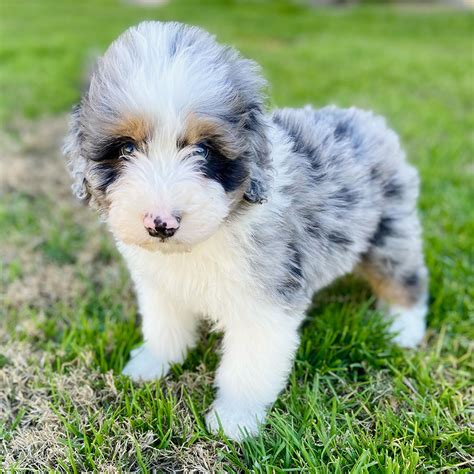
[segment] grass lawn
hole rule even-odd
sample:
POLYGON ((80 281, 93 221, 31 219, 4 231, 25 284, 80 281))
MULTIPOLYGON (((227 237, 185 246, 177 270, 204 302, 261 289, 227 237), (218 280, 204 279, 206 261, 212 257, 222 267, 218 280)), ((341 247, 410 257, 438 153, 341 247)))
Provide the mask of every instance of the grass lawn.
POLYGON ((472 425, 473 386, 474 242, 474 70, 473 47, 474 18, 471 13, 383 7, 319 10, 303 7, 305 3, 173 0, 164 7, 144 8, 113 0, 2 0, 0 7, 0 108, 2 152, 0 158, 0 462, 4 471, 140 471, 313 472, 395 473, 442 472, 470 472, 474 469, 472 425), (261 63, 271 84, 270 106, 336 103, 373 109, 384 115, 401 136, 411 161, 419 168, 422 177, 421 214, 424 225, 431 298, 428 336, 418 351, 401 351, 390 342, 366 285, 349 276, 317 296, 302 330, 302 341, 288 385, 273 408, 261 436, 240 444, 207 434, 202 419, 213 397, 212 379, 219 358, 219 335, 203 330, 199 347, 162 382, 135 385, 119 374, 131 350, 141 339, 135 321, 137 310, 129 279, 107 232, 90 211, 73 202, 58 150, 65 128, 65 113, 78 97, 80 78, 88 56, 101 50, 125 28, 145 18, 183 21, 201 25, 261 63))

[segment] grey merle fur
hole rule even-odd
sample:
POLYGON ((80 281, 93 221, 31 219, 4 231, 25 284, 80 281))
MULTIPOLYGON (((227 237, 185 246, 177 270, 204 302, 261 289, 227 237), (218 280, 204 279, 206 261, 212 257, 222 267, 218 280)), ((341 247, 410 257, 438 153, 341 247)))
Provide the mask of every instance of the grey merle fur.
POLYGON ((290 151, 281 164, 282 172, 292 177, 290 183, 273 190, 286 204, 255 229, 254 235, 258 235, 258 251, 251 255, 253 267, 258 266, 258 274, 262 276, 269 290, 276 288, 275 296, 290 302, 308 304, 314 290, 357 266, 369 263, 377 268, 381 276, 407 286, 416 285, 414 301, 422 301, 426 291, 426 274, 418 241, 420 230, 416 212, 418 181, 415 170, 405 162, 396 135, 386 127, 383 119, 356 109, 343 110, 331 106, 317 110, 309 106, 302 109, 284 109, 273 112, 271 122, 278 132, 278 139, 288 143, 290 151), (284 249, 293 247, 297 243, 298 251, 298 270, 296 276, 294 261, 284 249), (396 255, 399 262, 395 265, 386 265, 385 255, 396 255), (415 249, 405 250, 406 243, 414 240, 415 249), (408 270, 410 278, 400 276, 408 270), (420 277, 415 280, 414 276, 419 269, 420 277))
MULTIPOLYGON (((214 89, 204 105, 197 105, 195 112, 204 116, 215 116, 233 130, 236 149, 233 156, 226 156, 216 146, 200 169, 204 175, 220 183, 226 192, 233 192, 246 185, 240 196, 244 205, 234 206, 235 217, 227 224, 238 222, 242 215, 253 210, 253 204, 265 204, 252 228, 253 243, 246 251, 257 280, 261 281, 268 293, 284 300, 284 304, 305 307, 314 292, 340 275, 367 264, 383 278, 392 279, 416 292, 415 298, 422 299, 426 290, 426 275, 421 248, 421 230, 416 213, 418 179, 416 171, 406 162, 397 137, 386 125, 382 118, 358 109, 341 109, 331 106, 317 110, 309 106, 302 109, 280 109, 266 116, 261 89, 265 84, 253 62, 243 59, 231 48, 217 46, 212 37, 199 29, 171 23, 164 27, 174 31, 163 50, 171 63, 184 54, 201 62, 200 67, 225 72, 226 87, 214 89), (286 143, 285 157, 276 159, 274 148, 286 143), (396 265, 386 263, 396 260, 396 265)), ((93 76, 90 89, 72 115, 70 137, 64 149, 71 160, 71 171, 76 180, 74 187, 76 194, 83 198, 94 197, 100 208, 108 187, 119 176, 120 168, 110 160, 119 143, 110 142, 106 129, 133 100, 133 92, 114 95, 114 86, 126 91, 128 86, 119 84, 124 79, 110 71, 109 67, 119 68, 123 58, 112 48, 108 60, 100 62, 93 76)), ((134 48, 132 36, 125 39, 134 48)))

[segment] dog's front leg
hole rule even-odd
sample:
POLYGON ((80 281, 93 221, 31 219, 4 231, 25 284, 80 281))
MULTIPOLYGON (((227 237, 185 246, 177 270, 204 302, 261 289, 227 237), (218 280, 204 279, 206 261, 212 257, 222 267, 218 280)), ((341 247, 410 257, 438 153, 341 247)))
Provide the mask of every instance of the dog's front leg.
POLYGON ((140 311, 142 316, 142 330, 144 342, 141 346, 132 351, 130 360, 123 370, 123 374, 129 376, 134 380, 154 380, 166 375, 171 365, 175 363, 182 363, 186 356, 188 349, 194 345, 196 337, 197 318, 195 314, 187 310, 161 292, 157 285, 151 285, 147 282, 142 281, 136 284, 140 311))
POLYGON ((301 318, 291 316, 276 308, 272 308, 239 318, 234 318, 224 324, 223 357, 216 376, 217 397, 206 419, 210 431, 217 432, 221 426, 227 437, 238 440, 248 435, 257 435, 259 426, 265 419, 266 411, 276 399, 278 394, 284 387, 293 362, 293 358, 299 341, 298 328, 301 318))

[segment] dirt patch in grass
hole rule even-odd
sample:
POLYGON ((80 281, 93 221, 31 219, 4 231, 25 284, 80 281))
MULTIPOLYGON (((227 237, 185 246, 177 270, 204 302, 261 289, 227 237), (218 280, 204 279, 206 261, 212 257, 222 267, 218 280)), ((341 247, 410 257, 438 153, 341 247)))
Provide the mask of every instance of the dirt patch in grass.
POLYGON ((84 291, 85 287, 82 281, 77 277, 75 267, 71 265, 64 265, 60 266, 46 262, 38 252, 25 250, 20 252, 7 250, 2 259, 6 267, 11 261, 20 266, 22 275, 7 283, 3 295, 4 304, 12 307, 19 308, 25 306, 44 308, 57 301, 71 302, 76 295, 84 291))
POLYGON ((66 446, 63 442, 66 438, 66 434, 58 415, 51 409, 47 386, 44 382, 46 377, 42 370, 46 361, 47 356, 35 352, 28 345, 20 343, 6 343, 2 349, 5 365, 0 371, 0 411, 3 415, 1 422, 9 429, 13 429, 13 433, 2 440, 2 450, 4 454, 3 468, 8 469, 12 468, 45 469, 54 465, 59 461, 67 459, 67 451, 66 446))
MULTIPOLYGON (((91 469, 77 453, 83 449, 82 433, 90 432, 92 425, 99 433, 106 422, 109 426, 101 447, 102 459, 110 459, 106 464, 102 461, 95 467, 101 472, 117 472, 140 469, 139 457, 147 458, 147 467, 162 472, 216 472, 224 467, 218 459, 218 451, 225 446, 217 441, 201 441, 176 444, 172 443, 165 449, 157 449, 157 435, 151 430, 142 431, 134 427, 133 420, 122 416, 112 417, 109 410, 120 410, 127 395, 123 388, 117 388, 112 372, 102 373, 91 369, 91 355, 85 352, 80 359, 69 363, 59 372, 52 370, 54 355, 36 350, 29 344, 22 342, 7 342, 3 337, 2 366, 0 370, 0 421, 9 434, 2 439, 0 446, 3 453, 3 469, 23 469, 44 471, 53 467, 70 467, 72 453, 76 469, 91 469)), ((173 410, 180 432, 193 433, 193 418, 183 399, 179 397, 180 390, 175 381, 164 381, 164 388, 179 396, 173 410)))
POLYGON ((26 306, 44 308, 56 301, 69 302, 84 291, 84 278, 78 278, 78 270, 94 281, 117 271, 120 264, 106 231, 92 211, 72 198, 70 187, 71 183, 61 151, 61 145, 67 130, 67 116, 39 120, 38 122, 18 121, 7 131, 0 131, 4 157, 0 162, 0 196, 9 197, 11 205, 22 199, 27 203, 18 210, 8 210, 20 221, 19 228, 11 227, 9 222, 4 223, 8 233, 2 237, 1 263, 6 273, 0 280, 1 292, 0 302, 14 308, 26 306), (21 220, 36 219, 39 228, 31 232, 26 221, 23 227, 21 220))
POLYGON ((35 197, 41 194, 56 198, 69 198, 70 181, 66 171, 65 163, 60 153, 61 145, 67 130, 67 119, 64 115, 59 117, 43 119, 37 122, 21 121, 15 122, 8 131, 0 131, 0 138, 3 148, 2 152, 3 158, 0 162, 0 193, 12 191, 21 192, 35 197))
POLYGON ((73 267, 59 268, 53 265, 50 265, 42 270, 41 274, 36 274, 28 275, 20 280, 16 280, 12 284, 8 286, 5 297, 7 304, 15 306, 31 305, 40 306, 47 305, 56 300, 69 300, 82 289, 80 284, 75 278, 73 267))

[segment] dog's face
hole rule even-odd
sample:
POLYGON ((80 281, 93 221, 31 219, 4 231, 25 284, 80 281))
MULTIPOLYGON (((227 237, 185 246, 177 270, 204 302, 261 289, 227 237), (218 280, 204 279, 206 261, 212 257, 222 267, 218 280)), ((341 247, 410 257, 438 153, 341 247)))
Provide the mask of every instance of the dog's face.
POLYGON ((72 115, 70 131, 64 149, 69 160, 76 195, 100 209, 116 239, 152 250, 180 251, 209 238, 244 201, 252 203, 264 201, 269 163, 261 91, 264 84, 254 63, 240 57, 234 50, 218 45, 210 35, 200 29, 175 23, 146 22, 128 30, 113 43, 99 62, 88 89, 72 115))

